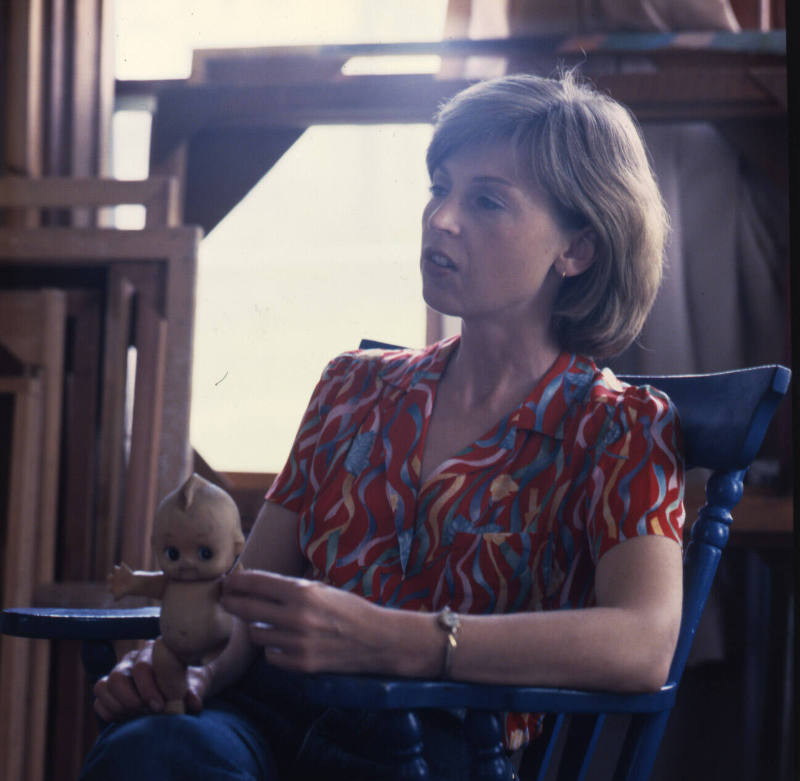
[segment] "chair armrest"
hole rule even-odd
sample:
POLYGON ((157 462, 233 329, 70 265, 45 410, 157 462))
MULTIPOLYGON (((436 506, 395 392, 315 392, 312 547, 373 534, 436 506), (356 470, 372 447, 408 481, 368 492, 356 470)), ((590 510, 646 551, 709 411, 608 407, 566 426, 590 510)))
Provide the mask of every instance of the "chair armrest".
POLYGON ((375 709, 462 708, 495 711, 577 713, 654 713, 670 709, 674 704, 677 688, 677 683, 668 683, 657 692, 626 694, 622 693, 521 686, 478 684, 450 681, 438 681, 330 674, 309 675, 304 684, 307 696, 315 702, 331 706, 375 709))
MULTIPOLYGON (((479 684, 451 681, 440 681, 332 674, 307 675, 304 684, 307 695, 315 702, 334 706, 384 710, 430 708, 463 708, 496 711, 577 713, 651 713, 667 710, 673 706, 677 688, 675 683, 666 684, 658 692, 628 694, 538 687, 479 684)), ((159 634, 159 607, 127 609, 12 608, 1 611, 0 633, 19 637, 92 641, 153 638, 159 634)))
POLYGON ((121 640, 149 639, 159 635, 159 621, 160 609, 151 607, 140 608, 92 609, 35 607, 37 608, 11 608, 3 610, 0 616, 0 634, 24 638, 82 641, 81 655, 84 667, 91 683, 108 673, 117 661, 113 641, 121 640))
POLYGON ((0 633, 19 637, 49 639, 61 639, 89 641, 98 640, 146 639, 158 636, 160 609, 151 607, 128 609, 81 609, 40 607, 42 608, 11 608, 3 610, 0 619, 0 633))

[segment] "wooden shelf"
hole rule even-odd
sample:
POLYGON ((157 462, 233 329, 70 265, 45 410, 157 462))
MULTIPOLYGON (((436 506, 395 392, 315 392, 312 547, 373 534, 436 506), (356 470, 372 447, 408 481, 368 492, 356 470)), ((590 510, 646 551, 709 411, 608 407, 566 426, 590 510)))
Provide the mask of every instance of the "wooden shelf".
POLYGON ((195 52, 191 78, 183 80, 116 82, 118 105, 156 105, 152 129, 151 171, 179 176, 185 184, 184 222, 201 225, 207 234, 270 168, 308 126, 326 124, 428 123, 442 102, 474 81, 469 66, 482 56, 506 62, 508 72, 553 73, 556 68, 578 66, 581 74, 632 110, 640 121, 782 121, 787 111, 786 31, 763 33, 610 33, 408 43, 209 50, 195 52), (351 58, 389 56, 437 55, 443 59, 439 74, 346 75, 341 68, 351 58))

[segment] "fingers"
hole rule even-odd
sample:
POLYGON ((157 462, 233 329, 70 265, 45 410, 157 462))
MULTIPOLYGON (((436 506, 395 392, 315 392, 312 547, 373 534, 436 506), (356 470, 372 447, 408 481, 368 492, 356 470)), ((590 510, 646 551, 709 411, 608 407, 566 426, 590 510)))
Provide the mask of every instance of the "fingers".
POLYGON ((190 688, 185 698, 185 706, 188 713, 196 714, 201 712, 203 708, 203 697, 201 696, 195 691, 190 688))
POLYGON ((278 575, 264 571, 246 570, 228 576, 224 581, 221 601, 224 608, 247 623, 258 622, 277 625, 298 630, 311 621, 320 608, 319 600, 321 584, 303 579, 278 575))
POLYGON ((312 673, 321 671, 324 668, 315 666, 303 657, 287 653, 279 648, 265 647, 264 654, 266 661, 270 664, 285 670, 302 673, 312 673))
MULTIPOLYGON (((96 697, 94 707, 97 714, 106 722, 123 721, 147 713, 162 713, 165 706, 165 699, 157 684, 153 666, 153 643, 149 642, 141 649, 127 654, 109 674, 96 683, 94 691, 96 697)), ((188 689, 185 700, 186 712, 197 713, 202 710, 204 697, 210 686, 211 674, 209 666, 193 666, 186 669, 188 689)))
POLYGON ((94 690, 95 698, 94 709, 101 718, 107 722, 121 721, 144 712, 144 704, 139 696, 131 679, 125 674, 116 670, 100 680, 95 684, 94 690))
POLYGON ((107 677, 97 682, 94 688, 95 699, 94 704, 94 710, 101 719, 106 722, 111 722, 121 720, 120 716, 127 710, 124 707, 109 691, 107 685, 107 677))
POLYGON ((163 710, 165 700, 157 685, 152 665, 152 652, 148 650, 147 654, 141 654, 131 669, 131 676, 139 696, 149 709, 156 712, 163 710))
POLYGON ((164 699, 155 682, 151 664, 151 643, 141 650, 128 653, 110 673, 95 684, 94 690, 95 698, 95 710, 100 717, 106 721, 121 721, 148 711, 160 712, 164 706, 164 699))
POLYGON ((251 637, 256 645, 263 646, 263 652, 266 659, 269 663, 286 670, 309 673, 318 672, 324 669, 326 664, 329 660, 321 653, 319 644, 307 638, 301 638, 295 634, 283 632, 272 628, 253 625, 251 629, 251 637))
POLYGON ((221 603, 225 610, 247 623, 257 622, 282 625, 288 622, 291 626, 296 626, 300 623, 298 614, 285 606, 270 602, 258 597, 238 595, 222 595, 221 603))
POLYGON ((234 594, 238 593, 256 595, 264 599, 279 602, 285 602, 291 600, 298 590, 303 588, 310 582, 299 578, 285 576, 261 570, 253 570, 241 569, 229 574, 225 579, 223 585, 223 594, 234 594))
POLYGON ((256 645, 262 646, 285 653, 297 654, 303 650, 303 638, 294 632, 282 630, 269 625, 258 623, 253 623, 248 628, 251 641, 256 645))
POLYGON ((188 691, 185 700, 185 705, 188 713, 198 713, 202 710, 204 698, 210 684, 210 675, 208 667, 205 666, 201 667, 188 667, 187 672, 188 691))
POLYGON ((253 645, 261 646, 268 661, 282 668, 307 672, 313 672, 325 669, 343 669, 352 667, 353 639, 345 636, 340 613, 349 611, 348 596, 319 582, 254 570, 247 570, 229 575, 225 580, 221 602, 224 608, 246 624, 250 641, 253 645))

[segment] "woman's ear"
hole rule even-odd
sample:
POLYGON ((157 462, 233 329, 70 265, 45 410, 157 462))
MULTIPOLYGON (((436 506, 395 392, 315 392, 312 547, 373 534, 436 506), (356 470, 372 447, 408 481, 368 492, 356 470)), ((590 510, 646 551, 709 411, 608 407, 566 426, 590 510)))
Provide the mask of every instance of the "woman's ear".
POLYGON ((576 233, 567 249, 562 256, 560 268, 561 273, 567 277, 579 275, 588 269, 594 261, 596 256, 597 234, 590 226, 576 233))

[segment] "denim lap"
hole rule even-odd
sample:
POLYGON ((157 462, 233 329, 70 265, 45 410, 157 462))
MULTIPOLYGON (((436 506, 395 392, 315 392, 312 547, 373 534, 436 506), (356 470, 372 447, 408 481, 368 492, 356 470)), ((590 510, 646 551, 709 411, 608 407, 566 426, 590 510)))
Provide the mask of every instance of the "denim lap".
MULTIPOLYGON (((109 726, 103 731, 88 756, 80 781, 235 781, 276 781, 280 779, 344 781, 387 779, 393 777, 391 766, 386 766, 386 738, 381 715, 362 711, 327 710, 308 701, 303 692, 303 676, 272 668, 260 659, 238 684, 219 698, 210 700, 200 715, 152 715, 109 726)), ((420 711, 419 715, 425 741, 424 757, 429 767, 432 781, 450 781, 469 777, 468 754, 460 720, 446 712, 420 711)))
POLYGON ((277 781, 278 777, 270 752, 259 732, 249 720, 228 709, 210 707, 195 715, 150 715, 107 727, 101 734, 87 758, 80 781, 143 781, 197 781, 277 781))

